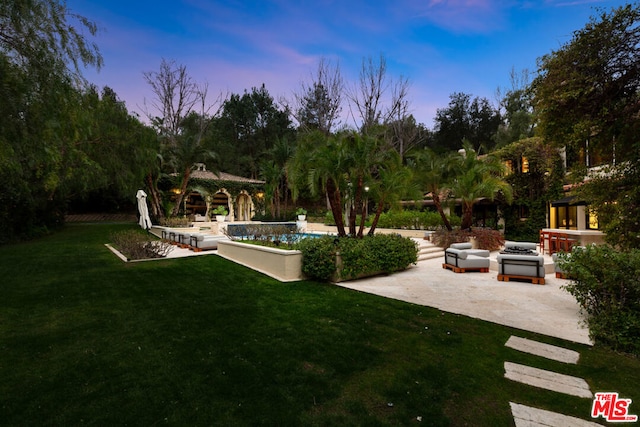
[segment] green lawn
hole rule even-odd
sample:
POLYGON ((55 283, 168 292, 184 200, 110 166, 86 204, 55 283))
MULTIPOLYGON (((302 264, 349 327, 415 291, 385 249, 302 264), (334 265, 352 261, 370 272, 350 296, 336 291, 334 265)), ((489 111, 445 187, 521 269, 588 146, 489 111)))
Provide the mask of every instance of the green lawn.
POLYGON ((381 426, 386 425, 512 425, 509 400, 588 419, 592 401, 537 389, 504 379, 503 362, 510 361, 586 378, 593 391, 618 391, 622 397, 633 399, 631 413, 640 415, 640 361, 599 348, 592 348, 431 309, 314 282, 283 283, 214 256, 124 264, 104 246, 113 231, 134 227, 114 224, 70 225, 61 232, 38 241, 0 247, 0 425, 229 425, 381 426), (503 346, 512 333, 580 351, 582 359, 576 367, 516 352, 503 346))

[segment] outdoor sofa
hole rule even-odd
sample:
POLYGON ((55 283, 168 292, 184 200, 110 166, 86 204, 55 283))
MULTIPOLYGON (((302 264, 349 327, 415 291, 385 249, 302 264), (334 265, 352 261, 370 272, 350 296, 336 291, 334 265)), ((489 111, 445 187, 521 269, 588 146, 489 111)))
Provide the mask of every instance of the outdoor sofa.
POLYGON ((445 250, 445 261, 442 266, 443 268, 452 270, 457 273, 472 271, 489 272, 490 262, 489 256, 490 254, 489 250, 473 249, 471 243, 455 243, 445 250))
POLYGON ((529 242, 506 242, 504 250, 497 255, 498 271, 498 281, 508 281, 511 279, 520 279, 529 280, 535 284, 545 285, 545 274, 544 257, 538 254, 537 250, 537 244, 529 242))

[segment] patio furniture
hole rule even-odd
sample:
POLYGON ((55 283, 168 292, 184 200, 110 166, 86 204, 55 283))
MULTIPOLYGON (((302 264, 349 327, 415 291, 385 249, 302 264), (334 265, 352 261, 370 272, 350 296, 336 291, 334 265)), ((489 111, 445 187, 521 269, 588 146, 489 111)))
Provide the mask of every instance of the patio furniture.
POLYGON ((542 253, 546 250, 549 255, 553 255, 554 253, 562 251, 569 252, 573 246, 579 244, 579 240, 569 233, 540 230, 540 245, 542 253))
POLYGON ((534 255, 504 254, 502 253, 497 255, 498 271, 498 281, 509 281, 512 279, 530 280, 533 284, 545 285, 545 276, 544 257, 540 255, 534 255))
POLYGON ((511 242, 505 242, 504 249, 500 252, 503 254, 526 255, 538 255, 537 248, 537 244, 532 242, 511 242))
POLYGON ((445 250, 445 262, 441 265, 445 269, 449 269, 456 273, 462 273, 472 271, 489 272, 490 262, 488 250, 472 249, 471 243, 460 243, 456 244, 452 244, 449 248, 445 250))
POLYGON ((195 252, 199 252, 203 250, 210 250, 218 248, 218 242, 222 240, 228 240, 228 237, 223 235, 215 235, 199 233, 193 233, 190 238, 190 245, 191 249, 195 252))

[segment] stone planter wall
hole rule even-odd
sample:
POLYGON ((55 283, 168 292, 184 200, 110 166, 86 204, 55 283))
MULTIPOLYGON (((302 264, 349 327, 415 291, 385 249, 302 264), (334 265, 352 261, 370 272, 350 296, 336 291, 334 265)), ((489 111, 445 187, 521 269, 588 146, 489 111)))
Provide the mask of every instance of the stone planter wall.
POLYGON ((304 279, 302 272, 302 252, 295 250, 286 250, 255 245, 232 241, 220 241, 218 244, 218 255, 230 260, 268 275, 282 282, 296 281, 304 279))

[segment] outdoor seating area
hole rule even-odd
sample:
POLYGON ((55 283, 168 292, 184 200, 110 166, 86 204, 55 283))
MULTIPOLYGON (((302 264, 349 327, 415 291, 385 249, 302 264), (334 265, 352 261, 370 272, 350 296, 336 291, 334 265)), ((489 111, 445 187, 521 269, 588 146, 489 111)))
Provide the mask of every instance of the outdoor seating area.
POLYGON ((179 246, 179 247, 189 249, 195 252, 199 252, 205 250, 214 250, 218 248, 218 243, 222 240, 228 240, 228 237, 224 235, 214 234, 193 229, 182 229, 159 226, 153 226, 150 231, 154 234, 163 239, 168 241, 172 244, 179 246))
POLYGON ((522 280, 529 281, 534 284, 545 284, 545 276, 548 269, 551 273, 552 267, 544 255, 539 254, 537 244, 533 242, 505 242, 504 248, 498 253, 491 253, 487 250, 473 249, 471 243, 459 243, 453 244, 445 250, 444 255, 445 260, 441 268, 450 270, 455 273, 476 272, 486 273, 493 269, 498 271, 497 279, 501 281, 522 280))

